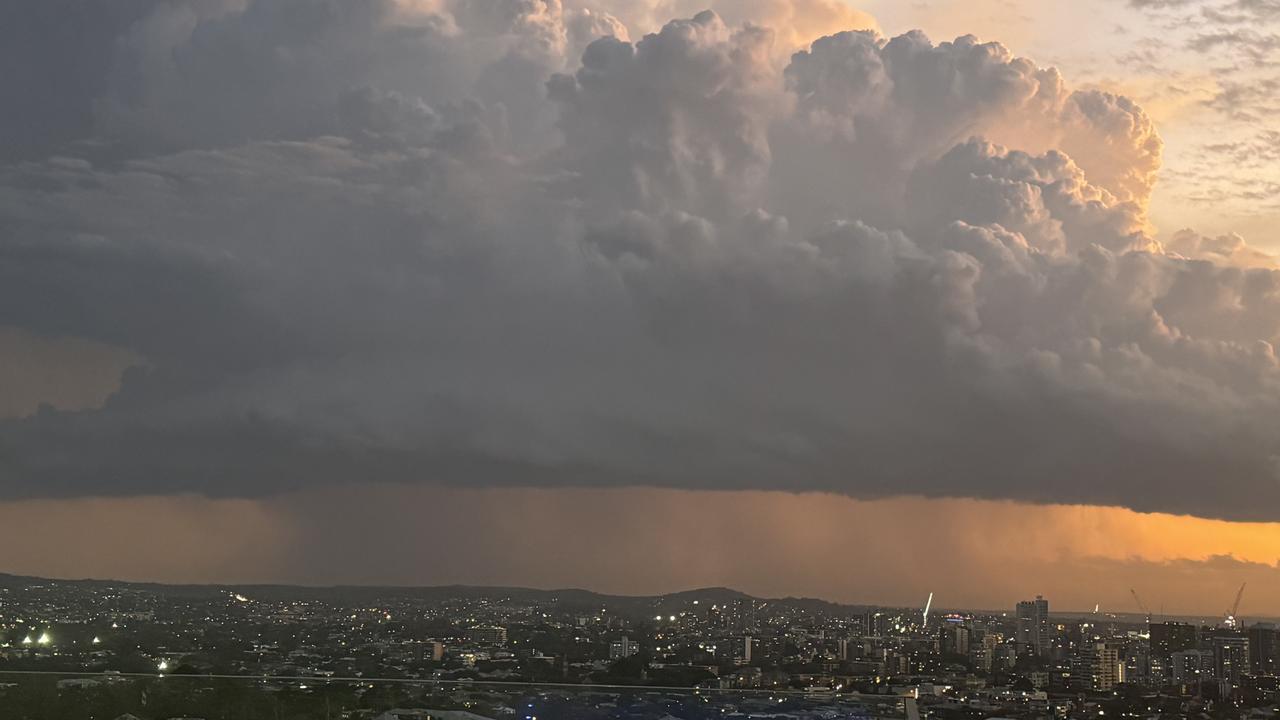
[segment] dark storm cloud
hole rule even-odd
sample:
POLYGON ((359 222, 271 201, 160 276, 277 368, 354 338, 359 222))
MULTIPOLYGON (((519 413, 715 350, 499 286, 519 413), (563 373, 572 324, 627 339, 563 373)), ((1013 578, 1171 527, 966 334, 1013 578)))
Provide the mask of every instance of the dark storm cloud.
POLYGON ((1228 240, 1191 236, 1167 251, 1151 239, 1145 213, 1163 147, 1148 116, 1127 97, 1070 90, 1059 74, 968 36, 937 45, 918 32, 887 40, 867 31, 834 35, 780 64, 772 30, 699 13, 632 43, 616 18, 547 0, 226 2, 169 2, 118 29, 106 69, 95 67, 83 144, 65 143, 61 127, 30 146, 63 148, 0 166, 0 323, 33 335, 87 339, 143 358, 100 410, 46 410, 0 424, 0 486, 8 497, 194 492, 244 497, 317 484, 394 480, 475 484, 638 484, 709 488, 827 489, 862 497, 909 493, 1109 504, 1227 517, 1271 517, 1280 493, 1274 425, 1280 417, 1280 371, 1271 345, 1280 329, 1280 277, 1228 240), (108 157, 76 148, 112 147, 108 157))
POLYGON ((47 0, 39 2, 16 2, 0 5, 0 68, 0 97, 6 98, 4 113, 0 113, 0 161, 41 157, 67 143, 93 137, 93 104, 105 87, 116 40, 135 22, 160 5, 159 0, 122 0, 110 2, 89 2, 85 0, 47 0))

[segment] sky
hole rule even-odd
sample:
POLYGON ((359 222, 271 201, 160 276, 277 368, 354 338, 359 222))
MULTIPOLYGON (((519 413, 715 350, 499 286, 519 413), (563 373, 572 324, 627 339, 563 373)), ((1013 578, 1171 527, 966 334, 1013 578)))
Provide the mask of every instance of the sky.
POLYGON ((645 594, 720 584, 763 595, 911 604, 934 591, 941 606, 999 608, 1040 593, 1062 608, 1133 610, 1130 587, 1168 612, 1218 614, 1247 580, 1246 616, 1280 601, 1280 269, 1280 169, 1280 6, 1269 0, 1016 0, 847 3, 839 0, 50 0, 0 7, 0 66, 27 68, 0 78, 0 271, 0 572, 183 582, 511 584, 645 594))
POLYGON ((1188 226, 1213 236, 1236 234, 1270 253, 1280 249, 1273 229, 1280 218, 1280 121, 1276 120, 1280 81, 1275 55, 1280 43, 1280 3, 1269 0, 1083 0, 1067 3, 1044 0, 1014 0, 897 2, 886 0, 862 5, 888 28, 922 28, 939 38, 971 33, 1002 42, 1015 52, 1061 69, 1077 86, 1108 90, 1134 97, 1157 124, 1164 143, 1164 160, 1149 213, 1165 239, 1188 226))

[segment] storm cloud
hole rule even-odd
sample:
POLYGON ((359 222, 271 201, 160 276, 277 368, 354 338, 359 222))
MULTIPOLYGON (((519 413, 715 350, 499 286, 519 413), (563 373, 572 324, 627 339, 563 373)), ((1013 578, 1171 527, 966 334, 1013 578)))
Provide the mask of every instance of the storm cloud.
MULTIPOLYGON (((0 493, 12 497, 198 493, 216 496, 265 496, 314 485, 384 481, 495 485, 617 485, 836 492, 862 498, 912 494, 1112 505, 1234 519, 1275 519, 1280 495, 1280 369, 1272 346, 1280 330, 1280 273, 1237 237, 1207 238, 1188 230, 1164 248, 1146 216, 1163 146, 1154 124, 1133 100, 1101 91, 1074 91, 1058 72, 971 37, 936 43, 917 31, 891 38, 860 28, 810 41, 798 7, 810 4, 863 27, 873 23, 824 3, 759 3, 758 23, 699 11, 646 34, 640 11, 547 0, 188 0, 129 7, 129 16, 82 26, 93 42, 64 43, 62 72, 76 75, 56 103, 25 85, 4 86, 21 122, 0 125, 0 196, 0 324, 26 336, 87 342, 137 359, 101 408, 53 406, 0 423, 0 493)), ((9 51, 38 71, 45 44, 9 51)))

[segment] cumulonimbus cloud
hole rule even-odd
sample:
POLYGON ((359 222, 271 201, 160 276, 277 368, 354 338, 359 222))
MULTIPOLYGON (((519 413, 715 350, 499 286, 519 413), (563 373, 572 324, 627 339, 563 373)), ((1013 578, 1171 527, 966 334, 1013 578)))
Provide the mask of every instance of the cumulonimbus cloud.
MULTIPOLYGON (((1264 257, 1231 240, 1180 234, 1167 250, 1154 239, 1145 209, 1159 166, 1161 139, 1146 114, 1127 97, 1071 89, 1058 73, 968 36, 937 44, 917 32, 889 39, 864 29, 826 36, 789 57, 779 51, 802 30, 726 21, 710 10, 675 19, 648 35, 605 8, 543 0, 231 0, 132 7, 127 21, 109 23, 108 58, 72 105, 85 113, 0 167, 0 324, 117 347, 144 359, 101 409, 44 410, 0 425, 0 489, 9 496, 180 492, 250 496, 313 484, 382 480, 495 484, 583 484, 836 491, 862 497, 919 494, 1116 505, 1220 517, 1274 519, 1278 467, 1280 279, 1264 257)), ((769 2, 763 21, 794 19, 769 2)), ((34 99, 27 116, 50 110, 34 99)))

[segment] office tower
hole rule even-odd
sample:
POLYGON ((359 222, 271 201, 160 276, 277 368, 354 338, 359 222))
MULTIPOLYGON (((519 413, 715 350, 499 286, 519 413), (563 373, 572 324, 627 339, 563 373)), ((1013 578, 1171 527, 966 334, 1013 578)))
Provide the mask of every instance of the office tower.
POLYGON ((1125 666, 1125 681, 1132 684, 1151 685, 1150 667, 1151 669, 1149 643, 1131 635, 1124 644, 1123 659, 1125 666))
POLYGON ((1019 652, 1041 656, 1047 652, 1051 638, 1048 620, 1048 601, 1038 595, 1035 600, 1018 602, 1016 609, 1016 634, 1015 638, 1019 652))
POLYGON ((1212 638, 1215 668, 1215 677, 1224 682, 1224 688, 1232 688, 1239 687, 1242 674, 1249 673, 1249 638, 1239 636, 1220 636, 1212 638))
POLYGON ((1183 682, 1176 679, 1172 667, 1174 653, 1195 649, 1197 645, 1197 628, 1191 624, 1175 622, 1149 623, 1149 643, 1150 681, 1157 685, 1170 682, 1183 682))
POLYGON ((964 623, 947 621, 943 623, 939 631, 939 642, 941 653, 949 655, 969 655, 971 630, 964 623))
POLYGON ((1257 623, 1250 627, 1247 632, 1249 643, 1249 651, 1251 672, 1256 675, 1276 675, 1279 669, 1277 661, 1277 631, 1274 625, 1270 623, 1257 623))

